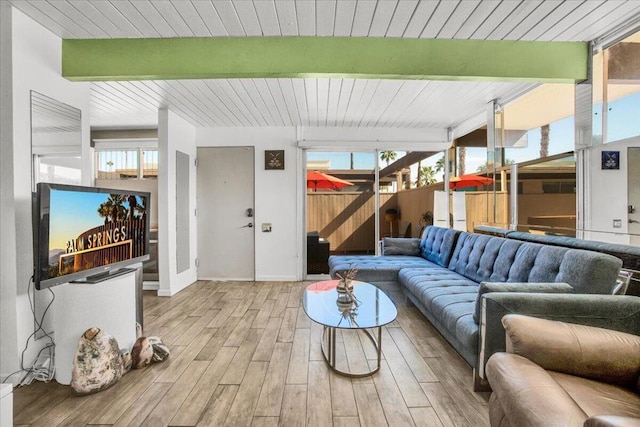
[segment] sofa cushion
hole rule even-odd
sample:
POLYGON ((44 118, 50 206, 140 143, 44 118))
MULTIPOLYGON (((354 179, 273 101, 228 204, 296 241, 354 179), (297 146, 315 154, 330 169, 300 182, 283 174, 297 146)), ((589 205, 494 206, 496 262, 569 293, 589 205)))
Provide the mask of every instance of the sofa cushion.
POLYGON ((332 256, 329 258, 330 276, 335 278, 337 273, 342 274, 352 268, 358 268, 356 280, 372 283, 383 282, 398 281, 398 273, 402 267, 438 267, 437 265, 421 257, 413 256, 404 256, 402 255, 392 256, 351 255, 353 256, 332 256))
POLYGON ((425 229, 420 243, 420 247, 422 252, 422 257, 440 266, 445 267, 448 265, 455 247, 458 236, 460 232, 452 229, 443 228, 432 226, 430 226, 425 229))
POLYGON ((412 295, 412 300, 418 302, 435 318, 439 320, 440 324, 466 348, 476 349, 478 341, 478 327, 473 320, 473 314, 478 284, 445 268, 406 268, 399 271, 398 278, 404 291, 412 295))
POLYGON ((547 371, 552 378, 558 383, 587 415, 589 417, 597 415, 615 415, 636 418, 640 418, 640 395, 636 392, 624 387, 562 373, 551 371, 547 371))
POLYGON ((421 251, 420 246, 421 240, 416 238, 393 238, 385 237, 383 240, 383 255, 387 256, 392 255, 421 256, 421 251))

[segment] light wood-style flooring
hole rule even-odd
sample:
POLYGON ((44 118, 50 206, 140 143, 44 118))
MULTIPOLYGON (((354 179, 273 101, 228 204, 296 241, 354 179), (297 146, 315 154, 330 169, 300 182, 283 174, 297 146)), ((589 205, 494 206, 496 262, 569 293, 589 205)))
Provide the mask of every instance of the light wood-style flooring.
MULTIPOLYGON (((398 304, 398 319, 383 329, 383 360, 380 372, 365 379, 348 379, 329 370, 321 354, 320 341, 323 328, 309 320, 301 305, 302 291, 309 282, 210 282, 201 281, 170 298, 156 297, 152 291, 144 294, 145 336, 158 335, 171 348, 171 356, 167 361, 129 372, 114 387, 94 395, 79 397, 72 395, 70 387, 52 383, 36 383, 14 391, 14 425, 54 426, 58 425, 233 426, 460 426, 488 426, 487 393, 472 392, 472 369, 446 342, 415 307, 398 304)), ((376 353, 355 335, 340 335, 339 355, 352 364, 372 363, 376 353)))

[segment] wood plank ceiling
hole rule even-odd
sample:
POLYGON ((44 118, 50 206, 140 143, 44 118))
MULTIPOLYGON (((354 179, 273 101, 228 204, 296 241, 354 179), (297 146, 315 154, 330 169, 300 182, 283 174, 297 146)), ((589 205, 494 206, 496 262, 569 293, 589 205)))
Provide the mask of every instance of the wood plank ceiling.
MULTIPOLYGON (((440 38, 545 41, 590 41, 606 33, 640 12, 640 1, 596 0, 446 0, 434 1, 398 0, 165 0, 65 0, 11 0, 11 4, 62 38, 216 37, 271 36, 326 36, 440 38)), ((304 79, 263 79, 182 80, 166 81, 105 82, 92 83, 91 124, 93 128, 152 127, 157 124, 157 108, 168 107, 195 125, 203 127, 232 126, 317 126, 431 128, 453 127, 484 110, 486 103, 493 99, 510 99, 535 87, 529 83, 367 80, 308 78, 304 79)))

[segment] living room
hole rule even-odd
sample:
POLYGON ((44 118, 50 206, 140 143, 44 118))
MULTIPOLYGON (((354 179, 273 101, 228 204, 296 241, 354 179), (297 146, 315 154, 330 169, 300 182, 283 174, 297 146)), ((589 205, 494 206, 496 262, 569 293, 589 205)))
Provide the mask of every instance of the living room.
MULTIPOLYGON (((161 168, 158 175, 159 275, 157 295, 146 292, 144 304, 148 333, 165 338, 173 351, 170 360, 146 370, 134 371, 122 379, 121 390, 129 385, 128 393, 116 399, 116 391, 95 394, 99 400, 84 407, 87 410, 106 402, 110 407, 146 394, 127 414, 130 422, 145 411, 139 409, 150 403, 169 397, 160 389, 165 382, 174 382, 177 389, 205 374, 209 365, 195 362, 212 362, 219 352, 201 353, 205 349, 190 341, 196 326, 215 321, 213 329, 204 327, 202 340, 226 328, 228 334, 220 345, 232 361, 231 349, 252 353, 265 335, 274 345, 275 356, 289 351, 292 358, 297 348, 304 351, 305 339, 313 352, 308 360, 308 381, 317 380, 320 388, 305 389, 305 402, 321 401, 318 407, 307 403, 304 419, 312 424, 326 403, 326 395, 346 386, 341 378, 329 373, 314 340, 322 329, 305 317, 300 300, 305 284, 304 148, 424 150, 443 151, 450 146, 451 137, 461 136, 486 123, 484 107, 470 114, 448 134, 446 126, 435 128, 422 125, 409 127, 343 127, 322 126, 327 123, 308 118, 318 108, 305 105, 308 123, 302 126, 262 125, 258 114, 243 112, 243 104, 235 105, 228 110, 252 117, 256 125, 202 125, 205 113, 199 107, 187 107, 185 99, 159 101, 154 115, 145 107, 146 120, 141 126, 157 127, 161 168), (200 149, 253 146, 253 223, 257 227, 249 283, 217 281, 215 290, 204 279, 225 279, 223 273, 216 277, 198 276, 198 265, 205 259, 200 245, 214 245, 201 237, 195 212, 198 197, 198 170, 193 163, 200 149), (181 242, 175 218, 180 207, 176 201, 176 152, 188 154, 191 166, 188 171, 188 267, 181 271, 176 255, 181 242), (265 169, 265 151, 284 150, 284 169, 265 169), (226 320, 250 325, 225 346, 233 325, 226 320), (239 309, 225 319, 217 318, 223 300, 239 309), (264 306, 272 308, 271 315, 259 315, 264 306), (262 224, 270 224, 269 232, 262 232, 262 224), (161 378, 163 370, 174 372, 161 378)), ((29 280, 33 272, 31 139, 31 91, 44 94, 81 110, 81 185, 93 186, 93 151, 90 132, 105 125, 97 111, 102 111, 95 98, 109 84, 71 81, 62 76, 63 39, 96 38, 72 20, 91 13, 88 8, 73 16, 73 9, 58 11, 55 2, 2 2, 1 374, 3 378, 20 368, 20 354, 34 329, 29 280)), ((402 401, 400 419, 416 424, 488 425, 487 394, 473 393, 471 368, 414 307, 399 307, 398 324, 385 329, 384 343, 396 345, 384 348, 390 370, 382 370, 373 380, 349 380, 352 408, 339 407, 345 403, 331 400, 333 415, 326 423, 373 422, 385 418, 391 425, 392 409, 398 401, 384 401, 384 390, 402 401), (423 402, 408 402, 412 393, 404 389, 403 378, 418 378, 407 383, 418 396, 422 392, 423 402), (374 394, 380 406, 366 407, 366 400, 374 394), (352 409, 364 404, 362 412, 352 409), (433 381, 432 373, 442 373, 433 381)), ((343 25, 343 8, 351 10, 352 16, 369 9, 371 26, 375 17, 387 13, 387 25, 397 16, 389 34, 397 34, 396 26, 410 23, 412 16, 431 16, 423 8, 439 9, 432 22, 439 22, 443 28, 449 14, 459 27, 470 17, 494 16, 495 24, 506 35, 526 24, 531 34, 524 39, 536 39, 535 34, 550 30, 552 36, 573 27, 573 37, 564 37, 575 41, 590 41, 608 34, 620 37, 634 28, 628 17, 637 16, 637 8, 632 2, 614 6, 600 1, 578 7, 567 2, 558 10, 544 2, 525 2, 523 10, 503 2, 493 16, 492 13, 499 6, 485 2, 452 2, 453 5, 437 5, 435 2, 358 2, 358 13, 353 2, 330 2, 334 11, 328 10, 336 27, 343 25), (522 22, 527 14, 537 10, 539 22, 522 22), (554 16, 555 25, 545 24, 543 17, 554 16)), ((594 224, 592 238, 624 238, 615 232, 625 231, 628 237, 634 224, 626 221, 634 218, 628 213, 626 173, 631 167, 622 153, 619 171, 603 171, 600 167, 601 151, 624 151, 637 145, 636 138, 628 138, 607 146, 602 145, 590 148, 591 156, 584 159, 581 168, 589 176, 589 205, 582 206, 594 224), (622 229, 612 230, 612 221, 622 220, 622 229), (613 206, 604 214, 602 206, 613 206)), ((34 406, 33 412, 15 411, 25 423, 62 423, 71 413, 62 408, 34 406), (50 410, 39 422, 37 417, 50 410)), ((210 392, 231 405, 237 392, 251 389, 249 381, 243 388, 243 378, 227 378, 210 392)), ((270 370, 280 369, 278 378, 282 378, 282 366, 270 367, 271 353, 263 348, 263 353, 245 364, 237 363, 253 370, 249 372, 268 379, 270 370)), ((26 365, 35 359, 44 344, 40 338, 28 346, 24 355, 26 365)), ((256 417, 255 423, 283 422, 270 406, 256 417)), ((284 384, 284 396, 301 403, 297 380, 284 384)), ((35 298, 40 315, 51 298, 48 291, 37 291, 35 298)), ((296 93, 305 92, 305 82, 298 78, 288 93, 296 105, 296 93)), ((102 37, 124 37, 116 24, 113 35, 94 23, 102 37)), ((112 413, 101 421, 115 424, 123 414, 112 413)), ((128 107, 124 102, 116 110, 122 123, 128 107)), ((65 396, 55 402, 74 407, 75 401, 65 396)), ((41 397, 49 393, 40 384, 34 394, 41 397)), ((128 92, 130 87, 114 83, 116 91, 128 92)), ((310 2, 291 2, 302 11, 310 2)), ((364 85, 355 87, 357 94, 369 93, 364 85)), ((265 2, 248 3, 261 12, 265 2)), ((232 124, 232 112, 219 114, 232 124)), ((257 403, 261 396, 249 396, 246 401, 257 403)), ((317 106, 319 92, 308 102, 317 106)), ((482 105, 494 98, 484 94, 482 105)), ((242 15, 243 2, 234 2, 242 15)), ((360 105, 360 121, 367 107, 360 105)), ((250 104, 247 97, 243 102, 248 112, 250 104)), ((413 86, 404 89, 412 97, 413 86)), ((233 413, 242 414, 241 405, 233 413)))

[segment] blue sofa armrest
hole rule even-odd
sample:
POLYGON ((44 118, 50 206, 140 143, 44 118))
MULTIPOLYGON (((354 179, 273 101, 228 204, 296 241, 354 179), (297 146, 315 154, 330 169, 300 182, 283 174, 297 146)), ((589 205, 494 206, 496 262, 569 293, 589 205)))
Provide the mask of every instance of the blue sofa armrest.
POLYGON ((538 293, 573 293, 574 289, 572 286, 566 283, 528 282, 524 283, 516 282, 481 282, 477 293, 475 310, 473 316, 474 321, 480 325, 482 302, 483 296, 489 293, 498 292, 515 292, 538 293))
POLYGON ((479 332, 479 346, 478 365, 475 371, 480 378, 486 379, 485 372, 486 362, 493 353, 506 351, 505 331, 501 321, 504 315, 512 313, 565 322, 592 326, 640 335, 640 297, 630 296, 587 294, 562 294, 497 292, 483 295, 482 304, 482 311, 479 332))

